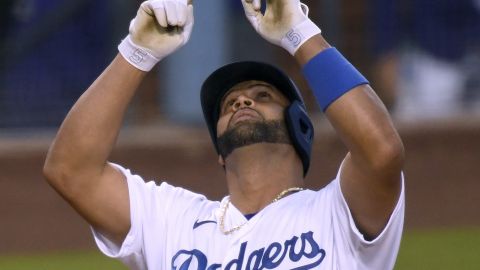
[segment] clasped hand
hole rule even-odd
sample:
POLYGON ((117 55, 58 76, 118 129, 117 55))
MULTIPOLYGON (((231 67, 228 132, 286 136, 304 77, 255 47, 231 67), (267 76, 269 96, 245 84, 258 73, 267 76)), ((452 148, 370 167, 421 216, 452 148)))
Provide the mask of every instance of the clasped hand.
MULTIPOLYGON (((149 71, 156 63, 188 42, 194 25, 193 6, 190 0, 149 0, 142 3, 135 17, 130 24, 129 34, 119 46, 119 51, 131 64, 144 71, 149 71)), ((320 29, 308 18, 308 7, 297 0, 267 0, 265 13, 261 13, 261 0, 241 0, 247 18, 257 32, 268 41, 285 49, 293 55, 304 42, 314 35, 320 33, 320 29)))

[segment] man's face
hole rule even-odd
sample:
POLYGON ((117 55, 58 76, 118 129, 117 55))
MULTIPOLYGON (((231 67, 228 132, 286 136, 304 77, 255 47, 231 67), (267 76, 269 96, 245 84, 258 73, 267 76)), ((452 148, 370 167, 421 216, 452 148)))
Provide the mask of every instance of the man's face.
POLYGON ((274 87, 267 83, 259 81, 247 81, 235 85, 224 97, 220 106, 220 115, 217 125, 217 129, 218 143, 220 154, 224 158, 237 148, 255 143, 267 142, 268 143, 290 143, 290 139, 285 125, 284 116, 284 110, 290 103, 286 97, 274 87))

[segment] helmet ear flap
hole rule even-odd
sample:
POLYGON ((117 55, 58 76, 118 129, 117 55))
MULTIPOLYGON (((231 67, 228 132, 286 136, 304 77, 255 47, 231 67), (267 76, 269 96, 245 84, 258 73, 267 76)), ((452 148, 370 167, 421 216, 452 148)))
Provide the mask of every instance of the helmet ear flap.
POLYGON ((293 144, 302 161, 304 170, 304 176, 308 172, 314 135, 314 130, 313 125, 311 121, 306 112, 304 105, 299 100, 294 100, 290 105, 285 111, 285 119, 288 130, 293 144))

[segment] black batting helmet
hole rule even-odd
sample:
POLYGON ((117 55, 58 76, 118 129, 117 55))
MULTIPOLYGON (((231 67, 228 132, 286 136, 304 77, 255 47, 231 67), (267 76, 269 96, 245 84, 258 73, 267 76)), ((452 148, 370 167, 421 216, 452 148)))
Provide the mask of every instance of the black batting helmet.
POLYGON ((291 79, 282 71, 271 65, 263 63, 249 61, 247 62, 238 62, 226 65, 213 72, 205 81, 202 86, 201 93, 201 103, 205 120, 209 130, 210 135, 216 150, 219 154, 217 140, 217 123, 219 119, 221 102, 223 97, 232 87, 241 82, 252 80, 264 81, 276 87, 279 91, 283 93, 291 103, 285 110, 285 118, 287 127, 293 144, 302 161, 305 176, 309 167, 314 131, 312 123, 306 112, 306 108, 302 97, 298 89, 291 79))

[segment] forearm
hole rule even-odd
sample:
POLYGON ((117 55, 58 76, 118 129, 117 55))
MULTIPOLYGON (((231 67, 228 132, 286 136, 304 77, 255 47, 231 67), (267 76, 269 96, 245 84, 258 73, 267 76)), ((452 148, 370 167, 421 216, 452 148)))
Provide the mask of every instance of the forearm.
POLYGON ((63 173, 83 171, 94 174, 102 172, 110 152, 114 145, 127 107, 141 81, 146 73, 135 68, 124 60, 122 56, 118 55, 109 66, 87 90, 80 98, 68 114, 62 125, 48 154, 45 167, 62 168, 63 173))
MULTIPOLYGON (((352 158, 360 161, 365 168, 375 168, 383 166, 382 162, 387 161, 384 157, 394 158, 398 155, 403 155, 403 146, 389 116, 388 112, 382 102, 368 84, 362 84, 360 85, 355 85, 348 89, 330 104, 325 111, 326 115, 351 153, 352 158)), ((330 47, 330 46, 321 35, 317 35, 305 43, 297 52, 295 58, 299 64, 303 67, 317 55, 330 47)), ((315 91, 328 91, 328 89, 318 89, 315 91)), ((342 74, 338 74, 340 81, 342 78, 342 74)), ((321 74, 322 70, 315 70, 321 74)))

